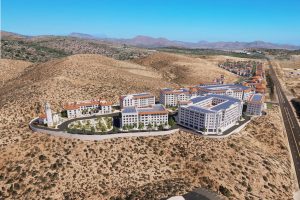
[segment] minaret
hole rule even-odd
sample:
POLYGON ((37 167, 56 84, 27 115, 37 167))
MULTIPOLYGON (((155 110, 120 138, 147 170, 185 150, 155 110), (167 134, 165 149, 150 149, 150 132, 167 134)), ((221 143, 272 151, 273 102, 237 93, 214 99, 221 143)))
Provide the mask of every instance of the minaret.
POLYGON ((53 122, 52 113, 50 106, 51 105, 47 102, 45 105, 45 111, 47 119, 47 126, 49 127, 53 126, 53 122))

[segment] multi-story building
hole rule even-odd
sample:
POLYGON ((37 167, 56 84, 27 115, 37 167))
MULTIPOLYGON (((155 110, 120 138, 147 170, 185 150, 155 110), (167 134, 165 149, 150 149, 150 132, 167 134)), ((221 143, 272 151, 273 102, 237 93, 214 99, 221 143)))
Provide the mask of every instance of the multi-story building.
POLYGON ((249 98, 247 102, 247 106, 246 113, 250 115, 262 115, 262 112, 264 108, 264 102, 265 98, 264 95, 260 94, 252 94, 249 98))
POLYGON ((164 125, 168 123, 168 112, 163 105, 159 104, 155 104, 157 105, 152 105, 148 107, 139 108, 137 107, 125 107, 122 111, 122 115, 121 126, 123 127, 127 125, 129 125, 138 128, 139 124, 143 124, 144 126, 148 126, 149 124, 154 125, 164 125))
POLYGON ((204 96, 200 96, 193 98, 187 103, 180 105, 179 109, 178 118, 179 118, 178 123, 183 126, 201 133, 205 134, 222 134, 223 132, 236 124, 236 122, 240 120, 242 114, 243 102, 240 100, 229 96, 223 95, 209 94, 204 96))
POLYGON ((85 115, 96 114, 107 114, 112 113, 112 103, 109 102, 105 100, 96 99, 92 99, 92 100, 81 101, 77 102, 71 102, 64 105, 64 110, 66 110, 68 119, 69 118, 72 118, 81 117, 85 115))
POLYGON ((216 85, 202 86, 198 86, 198 90, 197 94, 199 95, 210 94, 215 94, 224 95, 236 98, 240 100, 246 101, 251 94, 253 94, 253 92, 250 87, 245 86, 238 84, 227 84, 225 85, 216 85))
POLYGON ((133 107, 138 107, 138 108, 150 106, 155 104, 155 96, 149 93, 138 93, 140 94, 136 94, 122 95, 120 98, 120 104, 121 108, 130 107, 135 106, 133 107))
POLYGON ((181 88, 176 90, 173 90, 169 88, 164 88, 160 90, 160 103, 166 106, 177 106, 179 101, 186 101, 190 99, 190 94, 189 89, 185 88, 181 88))

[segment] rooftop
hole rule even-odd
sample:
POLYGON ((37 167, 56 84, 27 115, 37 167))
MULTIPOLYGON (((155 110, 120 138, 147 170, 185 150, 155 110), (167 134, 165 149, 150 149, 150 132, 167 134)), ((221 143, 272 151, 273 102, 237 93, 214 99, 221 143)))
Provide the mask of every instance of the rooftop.
POLYGON ((73 110, 78 109, 82 106, 91 106, 95 105, 104 106, 108 106, 112 105, 112 103, 105 100, 95 99, 91 99, 93 100, 89 100, 74 102, 70 102, 66 104, 63 106, 65 110, 73 110))
POLYGON ((249 89, 249 87, 239 84, 226 84, 222 85, 214 85, 202 86, 198 86, 199 88, 203 88, 203 89, 215 91, 216 90, 230 90, 228 89, 233 90, 245 90, 249 89))
POLYGON ((260 94, 252 94, 249 98, 249 100, 248 101, 252 103, 263 103, 264 101, 264 95, 260 94))
POLYGON ((122 113, 138 113, 139 115, 148 114, 167 114, 168 112, 163 105, 159 104, 155 104, 155 105, 147 107, 140 108, 132 107, 125 107, 122 111, 122 113))
POLYGON ((241 103, 242 102, 238 99, 231 97, 223 95, 209 94, 210 95, 200 96, 196 97, 191 99, 189 104, 186 106, 182 106, 192 110, 194 110, 203 112, 207 113, 211 113, 226 109, 230 108, 233 105, 237 103, 241 103), (211 101, 211 102, 215 99, 219 99, 223 100, 223 101, 215 105, 212 104, 208 106, 206 104, 205 106, 201 105, 200 104, 204 102, 208 102, 211 101))
POLYGON ((134 99, 143 98, 148 98, 153 97, 155 96, 150 93, 146 92, 142 93, 133 94, 123 95, 120 97, 122 100, 127 97, 136 98, 134 99))
POLYGON ((162 91, 161 92, 165 94, 176 94, 185 93, 189 93, 189 89, 187 88, 173 89, 168 88, 164 88, 160 90, 162 91))

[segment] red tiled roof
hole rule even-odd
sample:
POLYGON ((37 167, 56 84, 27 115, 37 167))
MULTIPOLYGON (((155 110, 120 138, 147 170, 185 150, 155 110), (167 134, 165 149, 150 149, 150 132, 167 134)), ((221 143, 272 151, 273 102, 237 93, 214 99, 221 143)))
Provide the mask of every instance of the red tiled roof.
POLYGON ((88 101, 74 102, 68 103, 64 105, 64 109, 67 110, 73 110, 78 109, 82 106, 91 106, 96 105, 105 106, 109 106, 113 104, 110 102, 105 101, 107 100, 93 100, 95 99, 88 101))
POLYGON ((39 118, 42 119, 46 119, 47 117, 45 113, 43 113, 39 115, 39 118))

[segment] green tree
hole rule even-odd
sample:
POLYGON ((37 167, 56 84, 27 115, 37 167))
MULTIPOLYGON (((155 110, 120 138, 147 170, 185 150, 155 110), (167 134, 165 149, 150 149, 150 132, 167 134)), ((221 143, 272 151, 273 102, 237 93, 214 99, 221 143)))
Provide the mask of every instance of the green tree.
POLYGON ((144 128, 144 124, 140 122, 138 127, 139 129, 143 129, 144 128))
POLYGON ((162 124, 161 124, 158 126, 159 130, 163 130, 164 128, 162 124))
POLYGON ((148 129, 151 129, 152 128, 152 124, 150 122, 147 126, 148 129))
POLYGON ((170 118, 169 121, 169 126, 173 127, 173 125, 174 127, 176 123, 175 122, 173 118, 170 118))
POLYGON ((89 126, 91 124, 90 120, 87 120, 86 124, 89 126))
POLYGON ((104 126, 101 127, 101 132, 106 132, 107 130, 108 129, 104 126))

